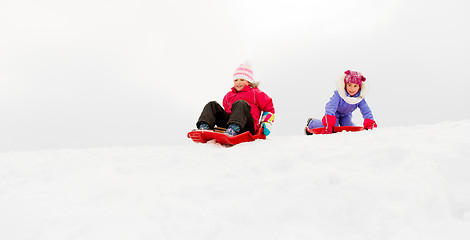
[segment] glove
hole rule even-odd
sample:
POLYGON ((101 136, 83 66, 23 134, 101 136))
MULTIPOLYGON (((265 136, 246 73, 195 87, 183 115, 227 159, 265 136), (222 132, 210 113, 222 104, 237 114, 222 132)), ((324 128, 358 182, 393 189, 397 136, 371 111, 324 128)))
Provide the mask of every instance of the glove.
POLYGON ((261 126, 263 130, 263 134, 266 136, 268 136, 270 133, 272 129, 272 124, 274 120, 275 116, 273 113, 267 112, 263 112, 261 119, 261 126))
POLYGON ((322 122, 325 127, 322 132, 322 134, 331 134, 333 131, 333 127, 335 126, 337 118, 333 115, 326 115, 322 118, 322 122))
POLYGON ((371 119, 367 118, 366 120, 365 118, 363 125, 366 130, 370 130, 374 128, 377 128, 377 125, 375 121, 371 119))

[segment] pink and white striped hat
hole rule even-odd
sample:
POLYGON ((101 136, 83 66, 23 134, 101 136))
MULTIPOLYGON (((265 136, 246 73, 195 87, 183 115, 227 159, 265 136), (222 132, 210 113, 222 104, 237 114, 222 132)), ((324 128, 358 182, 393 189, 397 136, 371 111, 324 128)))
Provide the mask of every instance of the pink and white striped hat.
POLYGON ((239 79, 243 79, 251 83, 254 83, 253 73, 251 64, 248 62, 243 63, 245 64, 240 64, 238 68, 235 71, 235 72, 233 76, 233 80, 239 79))
POLYGON ((365 82, 366 80, 366 79, 360 72, 348 70, 344 72, 346 75, 344 79, 344 83, 346 84, 350 83, 357 84, 361 87, 362 87, 362 82, 365 82))

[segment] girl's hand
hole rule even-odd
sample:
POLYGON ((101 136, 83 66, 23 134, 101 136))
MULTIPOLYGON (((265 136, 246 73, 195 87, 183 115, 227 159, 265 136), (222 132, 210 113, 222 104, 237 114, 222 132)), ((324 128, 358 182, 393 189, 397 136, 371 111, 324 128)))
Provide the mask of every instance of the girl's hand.
POLYGON ((263 134, 266 136, 268 136, 270 133, 272 129, 272 124, 271 124, 267 122, 263 122, 262 124, 261 122, 261 126, 263 129, 263 134))
POLYGON ((370 130, 374 128, 377 128, 377 125, 375 121, 371 119, 367 118, 366 120, 365 118, 363 125, 366 130, 370 130))
POLYGON ((269 112, 263 112, 261 119, 261 126, 263 129, 263 134, 266 136, 268 136, 270 133, 272 129, 272 124, 274 120, 275 116, 273 113, 269 112))
POLYGON ((322 122, 325 127, 322 132, 322 134, 331 134, 333 132, 333 128, 335 125, 337 120, 335 116, 333 115, 325 115, 322 120, 322 122))

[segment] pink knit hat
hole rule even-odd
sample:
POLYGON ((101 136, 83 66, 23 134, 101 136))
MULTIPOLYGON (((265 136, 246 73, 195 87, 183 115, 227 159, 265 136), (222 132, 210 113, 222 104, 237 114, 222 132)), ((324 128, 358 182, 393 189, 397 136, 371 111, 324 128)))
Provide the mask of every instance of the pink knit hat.
POLYGON ((240 66, 236 69, 234 74, 233 76, 233 80, 239 79, 243 79, 251 83, 254 83, 253 73, 251 65, 247 62, 243 63, 245 64, 240 64, 240 66))
POLYGON ((361 87, 362 87, 362 81, 363 83, 366 79, 360 72, 348 70, 344 72, 346 75, 344 79, 344 83, 346 84, 350 83, 357 84, 361 87))

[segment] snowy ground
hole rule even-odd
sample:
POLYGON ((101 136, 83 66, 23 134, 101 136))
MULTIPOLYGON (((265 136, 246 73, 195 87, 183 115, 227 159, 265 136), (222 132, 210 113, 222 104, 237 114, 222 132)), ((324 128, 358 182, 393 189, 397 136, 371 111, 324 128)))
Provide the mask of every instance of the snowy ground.
POLYGON ((101 149, 73 149, 46 151, 0 153, 0 239, 45 239, 49 240, 94 239, 163 239, 167 240, 228 239, 279 239, 294 240, 299 239, 416 240, 470 239, 470 120, 401 128, 380 128, 373 131, 327 135, 279 137, 273 136, 267 139, 226 148, 216 144, 195 144, 183 135, 181 145, 138 147, 131 148, 121 147, 101 149))

